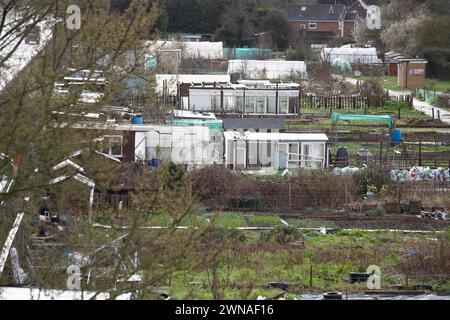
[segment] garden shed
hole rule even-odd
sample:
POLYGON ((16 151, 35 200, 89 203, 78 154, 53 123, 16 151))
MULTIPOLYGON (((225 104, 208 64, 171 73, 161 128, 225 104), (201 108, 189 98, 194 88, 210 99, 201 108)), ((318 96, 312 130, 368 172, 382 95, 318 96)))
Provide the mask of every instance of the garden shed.
POLYGON ((244 132, 229 131, 224 133, 225 145, 225 160, 228 167, 241 170, 256 170, 269 169, 282 170, 286 169, 293 170, 300 168, 320 168, 327 167, 328 162, 327 158, 328 154, 327 150, 328 138, 325 134, 311 133, 303 133, 299 134, 295 133, 261 132, 254 132, 250 131, 244 132))
POLYGON ((398 68, 397 85, 403 88, 421 88, 424 86, 426 78, 426 68, 427 60, 423 59, 416 59, 400 58, 402 59, 397 59, 398 63, 398 68))

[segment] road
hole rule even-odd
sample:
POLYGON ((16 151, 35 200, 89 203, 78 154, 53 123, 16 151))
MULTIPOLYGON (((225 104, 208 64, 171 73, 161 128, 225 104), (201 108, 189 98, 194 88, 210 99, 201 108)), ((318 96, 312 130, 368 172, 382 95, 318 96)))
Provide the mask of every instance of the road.
MULTIPOLYGON (((422 112, 431 117, 432 117, 433 113, 433 109, 434 107, 435 116, 436 118, 439 110, 441 121, 449 125, 450 125, 450 112, 444 109, 438 108, 426 102, 419 100, 415 98, 413 100, 413 105, 415 109, 422 112)), ((410 94, 414 93, 411 91, 406 91, 400 92, 398 91, 388 90, 390 96, 397 96, 410 94)), ((346 78, 345 81, 354 85, 360 80, 352 78, 346 78)))

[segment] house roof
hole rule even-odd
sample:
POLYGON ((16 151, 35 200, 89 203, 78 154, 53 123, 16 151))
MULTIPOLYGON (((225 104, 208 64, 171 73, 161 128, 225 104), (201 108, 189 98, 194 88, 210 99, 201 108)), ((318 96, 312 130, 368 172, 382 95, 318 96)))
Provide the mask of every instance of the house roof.
POLYGON ((362 7, 360 3, 357 0, 354 4, 348 7, 347 8, 347 14, 344 20, 347 21, 354 21, 358 18, 364 19, 366 17, 367 11, 366 9, 362 7))
POLYGON ((338 4, 334 5, 328 4, 318 4, 314 5, 294 5, 288 6, 285 13, 289 21, 303 21, 305 20, 310 21, 338 21, 341 15, 345 8, 344 4, 338 4))

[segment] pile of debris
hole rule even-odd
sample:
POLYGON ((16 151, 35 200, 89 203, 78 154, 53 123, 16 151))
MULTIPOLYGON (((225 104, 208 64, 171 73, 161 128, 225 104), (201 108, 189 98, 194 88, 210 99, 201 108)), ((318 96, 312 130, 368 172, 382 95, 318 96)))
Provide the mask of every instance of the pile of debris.
POLYGON ((336 167, 335 169, 334 167, 333 174, 336 175, 345 175, 357 173, 361 169, 357 167, 347 166, 349 167, 340 168, 336 167))
POLYGON ((422 211, 421 214, 421 218, 433 220, 447 220, 447 213, 443 211, 436 209, 432 208, 434 209, 431 211, 422 211))
POLYGON ((408 170, 393 170, 389 173, 392 180, 397 182, 402 181, 431 181, 433 180, 439 182, 450 181, 450 169, 445 169, 440 167, 436 169, 432 169, 429 167, 423 167, 415 166, 408 170))

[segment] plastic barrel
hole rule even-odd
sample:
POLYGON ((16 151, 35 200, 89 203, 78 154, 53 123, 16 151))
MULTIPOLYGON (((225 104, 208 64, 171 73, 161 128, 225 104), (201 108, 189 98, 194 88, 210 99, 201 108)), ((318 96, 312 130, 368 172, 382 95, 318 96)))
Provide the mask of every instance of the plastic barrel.
POLYGON ((399 130, 393 130, 392 133, 392 137, 391 135, 392 140, 390 141, 395 142, 401 142, 401 131, 399 130))
POLYGON ((153 158, 151 161, 151 167, 156 168, 158 168, 160 164, 160 160, 156 158, 153 158))
POLYGON ((132 119, 132 124, 139 125, 140 125, 144 124, 143 117, 140 115, 136 115, 138 116, 134 116, 132 119))

